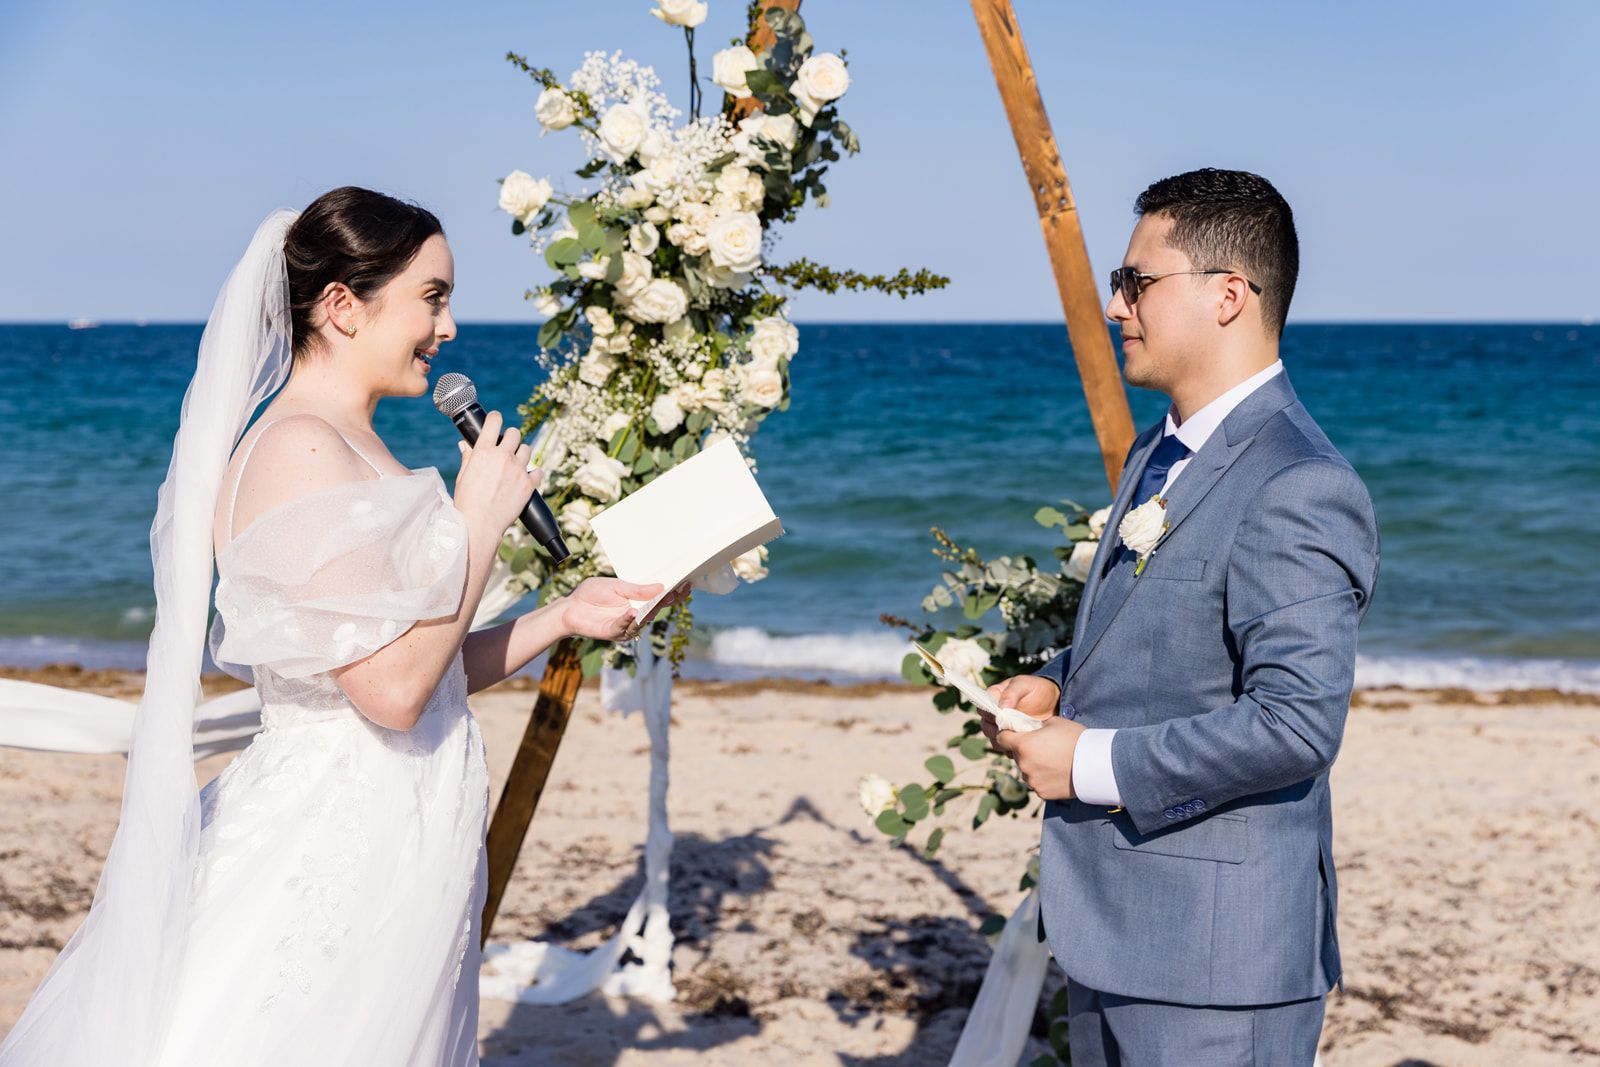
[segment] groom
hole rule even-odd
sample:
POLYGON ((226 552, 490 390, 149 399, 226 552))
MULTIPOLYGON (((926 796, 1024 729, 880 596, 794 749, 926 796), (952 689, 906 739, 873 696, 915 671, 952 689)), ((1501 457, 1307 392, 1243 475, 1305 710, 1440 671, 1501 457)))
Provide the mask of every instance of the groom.
POLYGON ((1041 926, 1069 980, 1069 1028, 1073 1065, 1312 1064, 1328 991, 1340 978, 1328 771, 1339 749, 1353 681, 1358 625, 1370 602, 1378 570, 1378 531, 1366 487, 1297 399, 1277 352, 1298 269, 1298 244, 1290 207, 1268 181, 1249 173, 1205 169, 1155 182, 1136 202, 1139 215, 1105 313, 1121 327, 1125 380, 1171 398, 1168 415, 1135 439, 1082 599, 1072 645, 1034 676, 1011 678, 991 689, 1000 702, 1046 721, 1032 733, 984 730, 1046 804, 1041 851, 1041 926), (1133 547, 1122 543, 1118 525, 1143 504, 1126 531, 1133 547))

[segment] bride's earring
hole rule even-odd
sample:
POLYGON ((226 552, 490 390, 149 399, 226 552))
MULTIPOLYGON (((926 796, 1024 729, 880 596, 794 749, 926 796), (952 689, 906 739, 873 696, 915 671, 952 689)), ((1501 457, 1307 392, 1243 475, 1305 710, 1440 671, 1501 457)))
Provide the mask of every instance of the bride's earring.
POLYGON ((357 332, 357 328, 354 323, 347 324, 347 326, 345 331, 349 337, 354 338, 357 332))

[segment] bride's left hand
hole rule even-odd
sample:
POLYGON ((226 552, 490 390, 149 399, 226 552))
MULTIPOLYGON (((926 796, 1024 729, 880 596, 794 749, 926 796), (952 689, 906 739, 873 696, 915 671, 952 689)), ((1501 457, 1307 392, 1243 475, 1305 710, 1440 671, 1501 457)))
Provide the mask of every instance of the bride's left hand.
POLYGON ((565 600, 562 617, 565 629, 573 635, 612 641, 631 640, 663 610, 680 602, 687 597, 690 587, 687 583, 672 592, 643 620, 635 621, 633 605, 629 601, 648 601, 661 593, 662 585, 638 585, 613 578, 596 578, 585 579, 565 600))

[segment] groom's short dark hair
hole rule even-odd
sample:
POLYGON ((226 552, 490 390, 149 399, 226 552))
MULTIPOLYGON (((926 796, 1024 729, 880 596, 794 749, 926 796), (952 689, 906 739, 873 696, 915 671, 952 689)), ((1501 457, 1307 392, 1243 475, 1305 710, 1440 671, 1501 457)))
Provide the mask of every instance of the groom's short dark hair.
POLYGON ((1135 202, 1139 215, 1169 217, 1174 224, 1167 243, 1185 253, 1196 270, 1227 269, 1241 272, 1263 288, 1260 296, 1264 324, 1281 336, 1297 278, 1299 261, 1298 241, 1290 205, 1266 179, 1247 172, 1204 168, 1160 180, 1147 188, 1135 202))

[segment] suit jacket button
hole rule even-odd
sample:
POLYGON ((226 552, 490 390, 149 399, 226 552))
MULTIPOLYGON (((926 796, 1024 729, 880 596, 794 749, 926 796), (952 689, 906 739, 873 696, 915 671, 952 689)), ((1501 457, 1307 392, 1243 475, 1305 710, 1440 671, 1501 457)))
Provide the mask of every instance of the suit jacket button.
POLYGON ((1169 808, 1163 812, 1164 817, 1169 820, 1175 820, 1178 816, 1177 812, 1173 809, 1169 808))
POLYGON ((1197 798, 1193 803, 1196 811, 1204 811, 1206 806, 1204 800, 1197 798))

